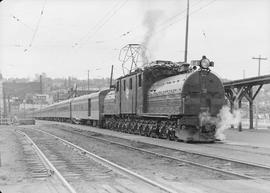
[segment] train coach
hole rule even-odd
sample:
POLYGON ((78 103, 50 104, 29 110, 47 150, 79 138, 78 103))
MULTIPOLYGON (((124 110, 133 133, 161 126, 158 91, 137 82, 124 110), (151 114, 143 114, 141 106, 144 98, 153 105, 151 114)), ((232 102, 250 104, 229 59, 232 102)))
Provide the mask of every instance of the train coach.
POLYGON ((103 90, 96 93, 85 95, 62 101, 58 103, 53 104, 34 113, 34 117, 38 119, 45 120, 65 122, 70 122, 79 124, 83 124, 97 126, 102 126, 103 115, 104 103, 104 99, 109 90, 103 90))
POLYGON ((175 63, 168 61, 157 61, 142 69, 138 69, 128 75, 118 78, 113 88, 105 90, 95 93, 67 100, 50 106, 41 110, 40 115, 36 112, 36 118, 59 121, 71 121, 75 123, 87 124, 130 133, 136 133, 141 135, 164 138, 177 139, 184 141, 191 141, 210 142, 215 141, 216 123, 211 122, 209 118, 217 116, 225 101, 224 89, 221 80, 209 69, 214 64, 204 56, 201 60, 192 61, 192 64, 182 63, 175 63), (209 117, 206 119, 202 119, 202 115, 209 117))

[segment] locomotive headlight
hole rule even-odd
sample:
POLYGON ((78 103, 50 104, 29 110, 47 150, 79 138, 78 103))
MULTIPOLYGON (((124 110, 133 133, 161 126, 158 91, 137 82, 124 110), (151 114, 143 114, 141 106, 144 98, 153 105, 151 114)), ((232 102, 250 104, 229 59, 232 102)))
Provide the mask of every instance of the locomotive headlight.
POLYGON ((201 67, 205 69, 209 68, 210 64, 210 60, 205 57, 201 60, 200 65, 201 67))

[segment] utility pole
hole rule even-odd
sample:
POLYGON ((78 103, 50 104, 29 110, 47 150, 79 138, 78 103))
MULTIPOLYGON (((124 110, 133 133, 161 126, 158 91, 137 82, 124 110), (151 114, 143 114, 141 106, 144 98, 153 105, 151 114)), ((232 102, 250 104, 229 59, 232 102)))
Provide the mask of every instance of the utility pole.
POLYGON ((109 88, 112 88, 112 84, 113 74, 113 70, 114 66, 112 64, 111 69, 111 73, 110 80, 110 84, 109 88))
POLYGON ((43 82, 42 79, 42 75, 40 75, 40 94, 43 94, 43 84, 42 86, 43 82))
POLYGON ((187 52, 188 48, 188 35, 189 21, 189 0, 187 0, 187 8, 186 23, 186 28, 185 43, 185 52, 184 61, 186 64, 187 60, 187 54, 188 50, 187 52))
MULTIPOLYGON (((251 58, 254 59, 258 60, 258 76, 260 76, 260 64, 261 60, 267 60, 267 58, 262 58, 260 54, 259 57, 255 57, 251 58)), ((257 130, 258 128, 258 103, 259 102, 255 101, 256 116, 256 121, 255 126, 257 130)))
POLYGON ((258 76, 260 76, 260 61, 263 60, 267 60, 267 58, 262 58, 260 54, 259 57, 254 57, 251 59, 257 59, 258 61, 258 76))
POLYGON ((90 87, 89 76, 89 69, 88 72, 88 93, 90 88, 89 85, 90 87))

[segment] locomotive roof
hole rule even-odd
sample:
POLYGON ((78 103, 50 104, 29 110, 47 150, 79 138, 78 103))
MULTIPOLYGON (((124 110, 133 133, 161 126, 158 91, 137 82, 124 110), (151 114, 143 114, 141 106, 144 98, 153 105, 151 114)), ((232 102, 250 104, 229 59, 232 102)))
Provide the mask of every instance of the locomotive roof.
POLYGON ((154 71, 158 71, 167 70, 172 71, 172 75, 178 75, 176 74, 186 73, 189 66, 189 64, 188 63, 180 62, 165 61, 161 60, 157 60, 150 63, 149 65, 142 68, 138 68, 134 71, 129 73, 129 74, 122 76, 116 79, 119 80, 142 72, 146 72, 146 73, 154 71))

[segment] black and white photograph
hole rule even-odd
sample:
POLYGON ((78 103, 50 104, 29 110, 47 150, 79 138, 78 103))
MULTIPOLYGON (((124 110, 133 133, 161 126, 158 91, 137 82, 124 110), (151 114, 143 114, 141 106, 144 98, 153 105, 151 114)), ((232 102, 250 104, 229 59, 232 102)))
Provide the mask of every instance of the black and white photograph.
POLYGON ((270 193, 270 0, 1 0, 0 5, 0 193, 270 193))

